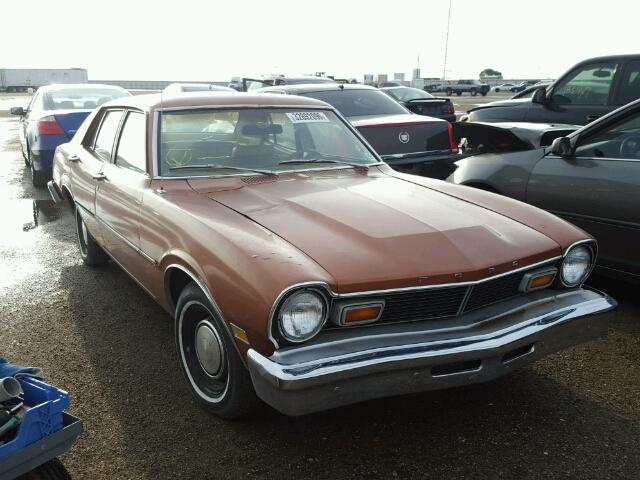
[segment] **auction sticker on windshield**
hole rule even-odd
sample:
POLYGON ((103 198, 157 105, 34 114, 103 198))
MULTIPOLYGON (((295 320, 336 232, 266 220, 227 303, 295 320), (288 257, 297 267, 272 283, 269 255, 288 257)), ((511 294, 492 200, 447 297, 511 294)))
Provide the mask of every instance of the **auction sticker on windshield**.
POLYGON ((315 112, 309 111, 307 112, 291 112, 286 114, 292 123, 303 123, 326 122, 330 122, 324 112, 315 112))

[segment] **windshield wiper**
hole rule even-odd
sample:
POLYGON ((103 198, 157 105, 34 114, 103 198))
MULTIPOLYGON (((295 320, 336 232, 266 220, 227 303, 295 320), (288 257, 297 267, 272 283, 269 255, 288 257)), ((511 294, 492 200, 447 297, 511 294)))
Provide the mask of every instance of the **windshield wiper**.
POLYGON ((187 165, 171 167, 168 169, 171 171, 175 170, 190 169, 225 169, 243 171, 248 172, 252 172, 261 174, 266 175, 278 176, 278 173, 268 170, 257 169, 242 167, 232 166, 217 164, 204 164, 200 165, 187 165))
POLYGON ((373 164, 362 164, 355 162, 351 162, 342 160, 343 157, 324 155, 317 158, 305 159, 298 159, 284 160, 279 162, 278 165, 287 164, 296 164, 319 163, 326 163, 339 164, 351 166, 357 168, 363 168, 367 169, 373 164))

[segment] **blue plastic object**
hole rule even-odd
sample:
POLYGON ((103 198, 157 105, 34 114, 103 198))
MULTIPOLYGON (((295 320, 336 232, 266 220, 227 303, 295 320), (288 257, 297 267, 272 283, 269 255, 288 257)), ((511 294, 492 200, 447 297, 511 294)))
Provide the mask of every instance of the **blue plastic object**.
POLYGON ((22 419, 15 436, 12 440, 0 446, 0 462, 26 447, 63 429, 63 414, 65 409, 69 407, 70 402, 68 393, 33 378, 24 377, 19 379, 24 391, 24 400, 29 409, 22 419))

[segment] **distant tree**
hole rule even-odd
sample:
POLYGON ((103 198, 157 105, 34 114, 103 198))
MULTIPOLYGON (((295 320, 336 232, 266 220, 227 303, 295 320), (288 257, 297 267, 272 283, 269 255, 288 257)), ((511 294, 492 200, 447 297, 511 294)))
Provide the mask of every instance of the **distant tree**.
POLYGON ((499 71, 489 68, 487 68, 480 72, 480 78, 484 78, 488 77, 502 79, 502 73, 499 71))

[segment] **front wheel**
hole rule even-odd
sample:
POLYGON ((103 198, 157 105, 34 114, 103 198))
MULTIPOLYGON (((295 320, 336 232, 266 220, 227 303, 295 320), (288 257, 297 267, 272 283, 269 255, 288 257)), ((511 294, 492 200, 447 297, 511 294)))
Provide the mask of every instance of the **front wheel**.
POLYGON ((76 224, 80 255, 84 263, 89 266, 94 267, 102 266, 108 263, 108 256, 104 250, 99 246, 89 231, 80 212, 80 208, 76 206, 76 224))
POLYGON ((475 88, 473 89, 471 89, 470 94, 471 92, 471 96, 476 96, 478 92, 477 91, 475 88))
POLYGON ((207 297, 195 283, 190 283, 182 291, 176 305, 175 322, 175 335, 180 364, 193 396, 204 409, 220 417, 230 419, 238 418, 248 415, 258 405, 259 401, 254 390, 249 373, 243 364, 235 347, 234 341, 224 323, 207 297))
POLYGON ((447 88, 446 91, 446 95, 448 96, 452 96, 453 92, 451 88, 447 88))

